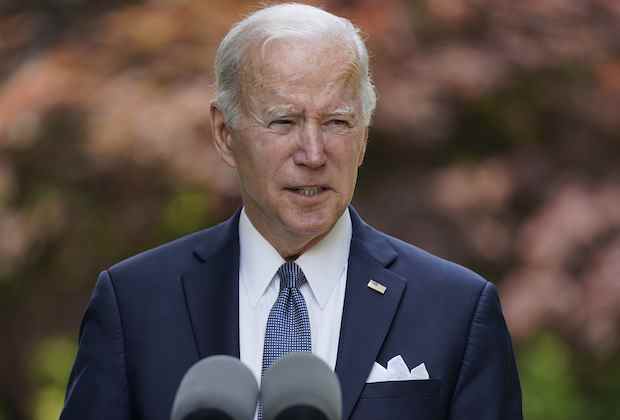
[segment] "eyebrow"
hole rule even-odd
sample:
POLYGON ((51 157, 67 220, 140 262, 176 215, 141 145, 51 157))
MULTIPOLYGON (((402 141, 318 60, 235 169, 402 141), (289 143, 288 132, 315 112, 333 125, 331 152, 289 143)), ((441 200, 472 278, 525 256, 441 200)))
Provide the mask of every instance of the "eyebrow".
POLYGON ((292 113, 299 113, 293 105, 277 105, 275 106, 269 107, 266 111, 267 115, 272 116, 279 116, 292 113))
MULTIPOLYGON (((293 105, 278 105, 267 108, 266 112, 268 116, 279 116, 292 114, 296 115, 302 113, 293 105)), ((345 116, 350 117, 355 116, 354 108, 350 105, 346 105, 337 108, 332 111, 326 113, 323 115, 330 116, 345 116)))
POLYGON ((353 107, 349 105, 348 105, 337 108, 330 112, 326 113, 326 115, 335 116, 339 115, 346 116, 354 116, 355 114, 353 107))

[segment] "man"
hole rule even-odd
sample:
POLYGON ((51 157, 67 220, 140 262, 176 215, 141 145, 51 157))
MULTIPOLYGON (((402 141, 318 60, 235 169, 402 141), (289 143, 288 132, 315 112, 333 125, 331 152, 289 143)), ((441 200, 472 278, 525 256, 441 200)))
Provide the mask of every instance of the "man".
POLYGON ((61 419, 167 419, 179 381, 190 366, 200 359, 215 354, 230 354, 247 363, 258 379, 276 358, 291 350, 312 351, 334 368, 343 387, 343 419, 521 419, 521 394, 511 343, 494 286, 472 272, 377 231, 364 223, 350 205, 359 167, 363 161, 375 96, 369 75, 367 50, 351 22, 310 6, 288 4, 261 9, 232 28, 219 47, 216 59, 217 97, 210 110, 215 144, 223 160, 238 172, 243 208, 225 223, 146 252, 115 265, 101 274, 81 327, 79 352, 74 366, 61 419))

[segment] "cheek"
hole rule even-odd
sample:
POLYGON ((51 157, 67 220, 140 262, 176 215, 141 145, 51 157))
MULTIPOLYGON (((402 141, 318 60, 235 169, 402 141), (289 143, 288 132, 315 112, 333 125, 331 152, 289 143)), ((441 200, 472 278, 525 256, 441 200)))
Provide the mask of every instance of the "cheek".
POLYGON ((275 187, 278 181, 282 178, 278 173, 283 164, 283 154, 275 147, 261 147, 260 145, 254 144, 250 153, 244 153, 237 170, 247 185, 257 192, 262 191, 262 194, 270 193, 275 187))
POLYGON ((364 154, 364 144, 357 138, 348 138, 338 143, 339 145, 335 152, 339 157, 341 167, 346 168, 351 171, 355 171, 361 165, 364 154))
POLYGON ((257 133, 251 131, 247 131, 242 138, 237 139, 233 144, 233 150, 238 167, 238 171, 243 174, 260 173, 264 171, 269 166, 265 164, 269 154, 269 150, 267 150, 268 142, 262 141, 257 133))

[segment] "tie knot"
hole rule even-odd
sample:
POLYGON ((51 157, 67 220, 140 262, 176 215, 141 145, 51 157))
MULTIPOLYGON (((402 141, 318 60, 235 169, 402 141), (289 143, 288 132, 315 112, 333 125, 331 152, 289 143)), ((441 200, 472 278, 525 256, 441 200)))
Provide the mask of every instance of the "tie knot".
POLYGON ((280 278, 280 290, 287 288, 299 288, 306 280, 304 273, 301 269, 295 262, 290 261, 283 264, 278 270, 278 274, 280 278))

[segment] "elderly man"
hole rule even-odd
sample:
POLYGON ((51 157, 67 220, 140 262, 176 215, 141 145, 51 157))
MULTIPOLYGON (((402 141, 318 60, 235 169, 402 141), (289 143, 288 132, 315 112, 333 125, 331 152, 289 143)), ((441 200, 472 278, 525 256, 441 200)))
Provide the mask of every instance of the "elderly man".
POLYGON ((310 6, 288 4, 264 8, 238 23, 221 42, 216 59, 217 97, 210 110, 215 144, 223 160, 238 172, 243 208, 225 223, 180 239, 117 264, 101 273, 80 330, 80 347, 72 373, 61 419, 165 420, 169 416, 175 392, 185 371, 199 359, 216 354, 236 355, 251 368, 259 382, 263 371, 290 350, 312 351, 335 370, 343 387, 343 418, 355 420, 376 419, 443 419, 510 420, 522 418, 520 388, 511 343, 494 286, 474 273, 382 233, 365 224, 350 205, 359 168, 364 157, 375 95, 369 75, 367 51, 354 26, 347 20, 310 6))

